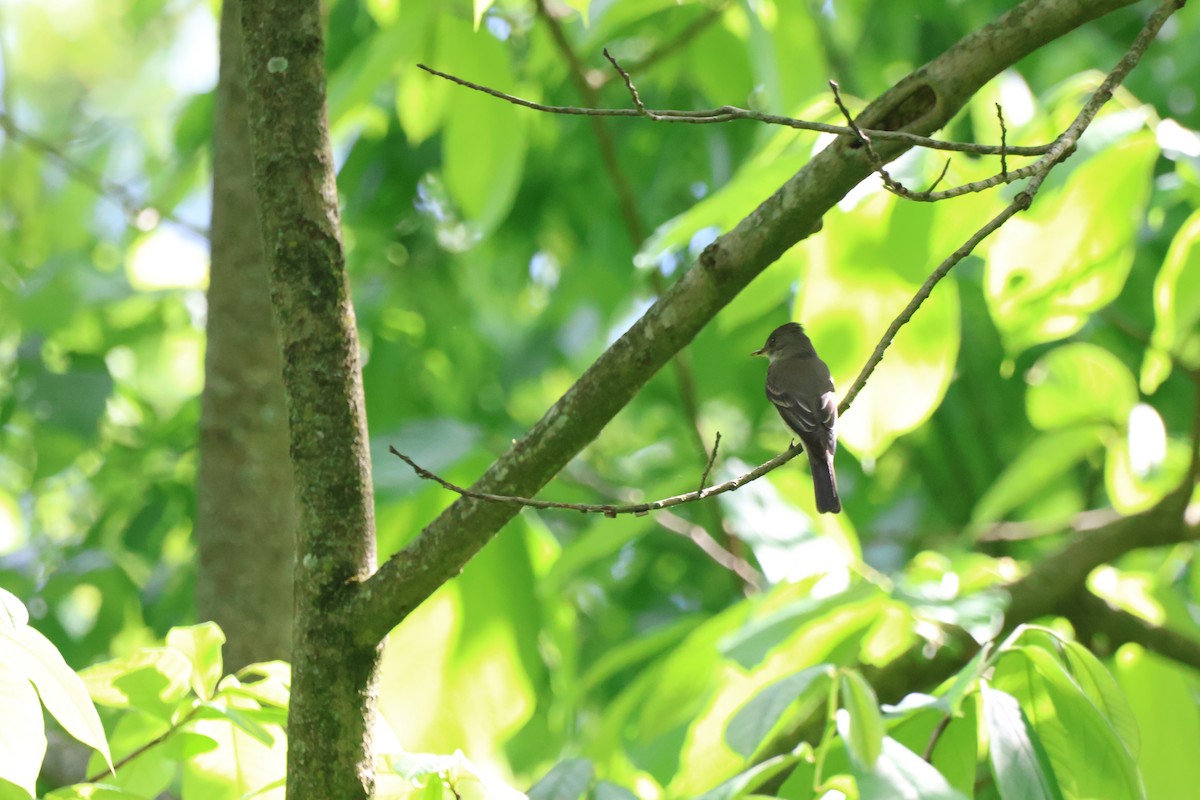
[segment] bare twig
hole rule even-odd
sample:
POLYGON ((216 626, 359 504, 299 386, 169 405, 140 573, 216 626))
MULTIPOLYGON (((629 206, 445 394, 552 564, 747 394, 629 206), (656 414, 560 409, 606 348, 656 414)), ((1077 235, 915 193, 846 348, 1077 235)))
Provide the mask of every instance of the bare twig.
POLYGON ((721 438, 721 434, 718 430, 715 437, 714 444, 706 465, 697 491, 702 493, 705 488, 713 465, 717 455, 721 438))
MULTIPOLYGON (((728 105, 706 110, 673 110, 647 109, 647 115, 635 108, 602 108, 548 105, 521 98, 441 71, 423 64, 417 64, 419 69, 459 85, 517 105, 546 113, 562 115, 607 117, 644 117, 650 114, 656 121, 686 124, 711 124, 739 120, 749 120, 761 123, 839 135, 853 135, 853 131, 848 127, 764 113, 728 105)), ((997 145, 945 141, 900 131, 862 129, 863 133, 875 140, 895 141, 912 146, 938 150, 969 153, 979 155, 998 155, 1002 149, 997 145)), ((1047 152, 1052 144, 1034 146, 1006 147, 1008 155, 1039 156, 1047 152)))
POLYGON ((1001 104, 997 102, 995 105, 997 116, 999 122, 1001 135, 1001 150, 1000 154, 1001 166, 1000 176, 1007 178, 1007 130, 1004 118, 1001 104))
POLYGON ((858 126, 849 110, 842 100, 839 87, 836 81, 830 80, 828 84, 832 90, 835 102, 855 137, 864 149, 873 168, 880 177, 886 187, 900 195, 907 196, 909 190, 894 179, 887 170, 884 162, 875 150, 870 139, 858 126))
MULTIPOLYGON (((658 525, 669 532, 689 539, 707 556, 715 563, 736 575, 750 592, 760 591, 765 582, 763 574, 743 557, 709 533, 704 526, 664 509, 650 517, 658 525)), ((638 494, 635 490, 610 484, 585 465, 576 463, 567 477, 598 493, 624 501, 632 501, 638 494)), ((734 535, 726 531, 732 544, 740 543, 734 535)))
MULTIPOLYGON (((198 703, 186 714, 161 734, 128 754, 114 763, 111 774, 115 774, 116 771, 146 752, 162 743, 189 722, 199 713, 203 706, 198 703)), ((86 778, 86 783, 97 783, 110 774, 109 768, 105 768, 86 778)))
POLYGON ((408 456, 389 446, 389 451, 409 465, 422 478, 433 481, 447 489, 467 498, 488 502, 542 509, 561 509, 578 511, 582 513, 598 513, 611 518, 621 514, 643 515, 652 511, 692 502, 732 491, 789 461, 803 450, 802 446, 794 446, 761 465, 750 472, 726 482, 700 491, 695 491, 646 503, 606 504, 586 504, 562 502, 478 492, 458 486, 420 466, 408 456))
POLYGON ((922 756, 924 761, 931 764, 934 750, 940 738, 945 731, 952 719, 950 714, 943 716, 933 731, 922 756))
POLYGON ((762 590, 764 576, 744 559, 726 548, 702 526, 686 519, 670 511, 664 510, 653 518, 666 529, 688 538, 714 562, 735 574, 744 583, 748 590, 755 591, 762 590))
POLYGON ((947 158, 942 170, 937 178, 930 186, 927 192, 933 192, 945 177, 951 164, 951 159, 947 158))
POLYGON ((606 47, 603 51, 604 57, 610 62, 614 69, 622 78, 630 94, 635 107, 638 110, 644 115, 652 119, 657 119, 654 115, 647 111, 641 99, 638 91, 632 81, 628 72, 624 70, 615 58, 610 53, 606 47))

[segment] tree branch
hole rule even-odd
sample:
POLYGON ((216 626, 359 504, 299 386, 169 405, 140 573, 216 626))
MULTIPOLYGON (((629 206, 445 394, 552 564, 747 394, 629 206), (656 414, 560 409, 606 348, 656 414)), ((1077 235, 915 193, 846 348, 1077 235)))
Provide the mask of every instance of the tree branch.
POLYGON ((1071 621, 1080 639, 1089 639, 1098 634, 1105 636, 1111 650, 1124 643, 1135 643, 1154 653, 1200 671, 1200 642, 1175 631, 1149 622, 1128 612, 1114 607, 1081 586, 1079 592, 1060 609, 1060 613, 1071 621))
MULTIPOLYGON (((853 131, 848 127, 759 112, 730 105, 701 110, 649 109, 637 102, 634 108, 605 108, 550 105, 527 100, 439 70, 424 64, 417 64, 417 68, 456 84, 526 108, 549 114, 597 117, 642 117, 661 122, 687 124, 715 124, 738 120, 746 120, 810 131, 840 135, 852 135, 853 131)), ((1047 151, 1051 145, 1005 147, 973 143, 946 141, 904 131, 866 128, 862 131, 873 138, 922 148, 985 155, 998 155, 1039 156, 1047 151)), ((1123 5, 1137 0, 1108 0, 1123 5)), ((633 87, 627 79, 627 86, 633 87)))
MULTIPOLYGON (((707 247, 698 260, 643 316, 595 362, 526 435, 494 463, 472 489, 476 491, 515 496, 531 496, 575 456, 663 365, 751 280, 798 241, 819 228, 821 216, 873 170, 865 157, 845 135, 823 150, 741 222, 707 247)), ((1104 0, 1083 4, 1044 0, 1028 0, 962 41, 903 80, 871 104, 858 118, 863 131, 889 130, 926 135, 942 127, 985 82, 1043 44, 1132 0, 1104 0)), ((354 627, 365 642, 375 643, 444 582, 450 578, 516 513, 516 507, 463 497, 451 505, 414 540, 350 595, 354 627)), ((893 158, 910 145, 874 134, 881 157, 893 158)))

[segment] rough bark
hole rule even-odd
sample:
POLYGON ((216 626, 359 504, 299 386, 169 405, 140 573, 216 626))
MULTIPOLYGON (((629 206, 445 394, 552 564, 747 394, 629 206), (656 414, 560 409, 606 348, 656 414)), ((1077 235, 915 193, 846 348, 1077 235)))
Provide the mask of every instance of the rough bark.
POLYGON ((356 637, 342 610, 349 587, 375 569, 373 498, 355 319, 347 286, 326 109, 322 20, 319 0, 267 0, 243 4, 242 21, 254 178, 274 312, 280 333, 298 513, 292 689, 289 714, 288 795, 295 798, 369 798, 374 782, 372 742, 379 643, 356 637))
MULTIPOLYGON (((665 363, 692 339, 742 288, 793 245, 819 229, 821 216, 873 170, 864 152, 845 136, 822 151, 740 223, 709 246, 694 265, 627 332, 605 352, 523 438, 491 466, 472 489, 497 494, 532 496, 578 453, 665 363)), ((1130 0, 1100 0, 1084 3, 1067 0, 1028 0, 897 83, 857 117, 861 127, 931 134, 946 124, 981 86, 1034 50, 1089 21, 1134 2, 1130 0)), ((364 641, 376 641, 454 574, 517 512, 515 507, 460 498, 430 524, 411 545, 388 561, 364 586, 356 598, 356 619, 364 641)), ((879 142, 875 148, 883 159, 893 159, 905 146, 879 142)))
POLYGON ((234 670, 254 661, 290 659, 295 510, 279 342, 270 307, 265 259, 258 225, 247 122, 240 23, 240 0, 226 0, 222 9, 220 39, 221 59, 214 124, 213 199, 210 284, 208 294, 207 347, 200 427, 196 534, 199 553, 196 593, 199 618, 218 622, 228 639, 223 652, 227 669, 234 670))

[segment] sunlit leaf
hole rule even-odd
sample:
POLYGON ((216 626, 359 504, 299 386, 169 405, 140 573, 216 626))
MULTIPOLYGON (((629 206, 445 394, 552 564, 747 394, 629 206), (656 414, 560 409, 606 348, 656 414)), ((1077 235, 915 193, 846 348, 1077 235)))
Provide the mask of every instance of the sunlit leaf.
POLYGON ((1139 800, 1145 796, 1135 762, 1118 733, 1067 672, 1048 631, 1033 631, 1027 643, 1005 653, 997 663, 993 685, 1016 698, 1045 750, 1064 796, 1102 796, 1116 800, 1131 798, 1139 800))
POLYGON ((594 766, 590 760, 581 758, 564 759, 557 764, 527 792, 529 800, 576 800, 585 796, 593 778, 594 766))
MULTIPOLYGON (((443 174, 447 190, 458 205, 464 219, 476 224, 483 231, 490 231, 509 213, 525 165, 527 110, 473 91, 459 90, 448 97, 448 112, 443 141, 443 174)), ((503 44, 485 33, 475 33, 448 18, 439 22, 439 50, 459 74, 484 79, 495 88, 508 89, 513 82, 508 54, 503 44)))
POLYGON ((842 707, 837 718, 839 733, 856 762, 866 771, 872 771, 880 754, 885 731, 882 715, 873 689, 856 670, 845 670, 840 675, 840 699, 842 707))
POLYGON ((852 759, 853 771, 859 790, 861 800, 893 800, 897 798, 919 798, 923 800, 965 800, 964 796, 954 788, 938 770, 919 756, 890 737, 884 737, 881 743, 880 755, 872 768, 866 768, 856 759, 852 759))
POLYGON ((164 719, 172 718, 177 704, 188 692, 192 666, 182 653, 172 648, 147 648, 130 655, 98 664, 83 670, 80 674, 98 703, 116 708, 136 708, 164 719))
POLYGON ((1058 192, 1044 192, 1027 212, 1012 219, 995 234, 987 254, 986 285, 991 312, 1009 353, 1016 354, 1035 344, 1064 338, 1081 328, 1087 316, 1108 304, 1119 294, 1133 261, 1138 227, 1151 187, 1151 168, 1158 153, 1152 134, 1141 133, 1095 154, 1071 173, 1058 192))
POLYGON ((988 734, 989 760, 998 791, 1003 800, 1061 800, 1062 795, 1045 751, 1016 699, 985 684, 981 687, 984 720, 988 734))
POLYGON ((825 683, 821 678, 831 676, 831 668, 827 665, 818 665, 786 677, 770 685, 753 697, 730 720, 725 732, 725 740, 733 750, 747 757, 752 756, 779 720, 788 707, 806 695, 820 692, 825 683))
MULTIPOLYGON (((32 797, 37 794, 36 783, 47 748, 42 708, 37 694, 29 680, 24 674, 6 666, 0 655, 0 718, 5 721, 0 727, 0 777, 22 788, 32 797)), ((0 638, 0 647, 8 645, 0 638)))
POLYGON ((56 647, 36 629, 27 626, 10 633, 0 632, 0 660, 16 673, 23 675, 36 687, 39 697, 46 708, 70 735, 99 752, 112 767, 107 740, 97 712, 83 681, 66 663, 56 647))
POLYGON ((1200 716, 1193 712, 1197 678, 1192 670, 1134 645, 1123 645, 1117 653, 1115 671, 1121 689, 1139 723, 1141 740, 1138 762, 1146 784, 1147 796, 1153 798, 1187 797, 1200 782, 1200 759, 1195 758, 1200 749, 1200 716))
POLYGON ((1027 374, 1026 410, 1031 423, 1044 430, 1097 422, 1107 422, 1121 426, 1138 398, 1136 382, 1130 370, 1106 349, 1087 343, 1070 343, 1054 349, 1037 361, 1027 374))
MULTIPOLYGON (((933 206, 898 202, 894 196, 881 192, 871 196, 851 212, 831 211, 824 217, 825 229, 787 257, 803 265, 803 280, 796 315, 809 334, 820 356, 829 366, 840 394, 846 392, 895 317, 906 307, 932 267, 922 248, 897 246, 897 237, 926 238, 939 213, 933 206)), ((861 458, 878 458, 897 437, 912 430, 929 418, 944 396, 956 361, 960 339, 958 293, 953 281, 943 281, 899 333, 849 411, 838 420, 839 440, 861 458)))
POLYGON ((801 756, 793 754, 774 757, 762 762, 728 780, 716 787, 698 796, 695 800, 738 800, 749 796, 753 790, 795 763, 801 756))
POLYGON ((1154 295, 1155 325, 1152 340, 1153 348, 1147 351, 1141 377, 1143 391, 1153 393, 1170 372, 1172 364, 1169 353, 1194 367, 1200 364, 1200 288, 1200 210, 1183 224, 1173 238, 1165 260, 1155 279, 1154 295))
POLYGON ((0 587, 0 632, 12 634, 17 630, 27 625, 29 620, 28 612, 25 606, 16 596, 0 587))
POLYGON ((226 640, 224 634, 215 623, 209 622, 193 626, 173 628, 167 634, 167 642, 168 646, 183 653, 190 660, 192 667, 190 682, 192 688, 201 699, 211 698, 223 673, 221 649, 226 640))

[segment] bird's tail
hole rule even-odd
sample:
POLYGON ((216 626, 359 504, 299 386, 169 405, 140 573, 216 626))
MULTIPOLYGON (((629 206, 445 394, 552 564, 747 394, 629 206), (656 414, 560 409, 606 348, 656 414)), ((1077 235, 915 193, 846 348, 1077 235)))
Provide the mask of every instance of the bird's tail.
POLYGON ((838 492, 832 454, 816 452, 817 448, 806 448, 808 453, 814 488, 816 507, 819 513, 839 513, 842 507, 838 492))

